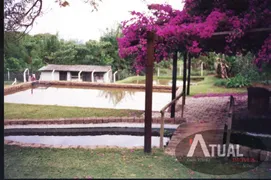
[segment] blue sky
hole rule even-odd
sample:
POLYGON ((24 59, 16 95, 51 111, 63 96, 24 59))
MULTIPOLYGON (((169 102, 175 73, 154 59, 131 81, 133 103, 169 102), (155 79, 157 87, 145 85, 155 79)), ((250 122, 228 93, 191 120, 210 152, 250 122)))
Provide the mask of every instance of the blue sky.
POLYGON ((90 39, 94 40, 98 40, 104 31, 108 28, 114 27, 117 23, 130 18, 131 16, 129 12, 133 10, 141 12, 148 10, 146 4, 155 3, 166 3, 171 4, 173 8, 178 9, 182 9, 183 5, 182 0, 146 0, 146 3, 142 2, 142 0, 101 0, 104 2, 101 3, 97 12, 91 12, 91 8, 90 5, 84 3, 84 0, 68 0, 70 6, 60 8, 58 4, 53 0, 44 0, 43 3, 44 14, 36 20, 35 24, 29 34, 50 33, 54 34, 58 31, 60 38, 68 40, 76 40, 84 42, 90 39))

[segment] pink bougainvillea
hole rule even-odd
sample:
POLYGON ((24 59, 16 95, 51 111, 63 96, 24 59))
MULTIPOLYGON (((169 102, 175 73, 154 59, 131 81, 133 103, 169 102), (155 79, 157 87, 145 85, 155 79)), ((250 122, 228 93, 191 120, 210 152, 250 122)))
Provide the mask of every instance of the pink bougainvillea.
POLYGON ((268 38, 264 41, 264 44, 263 44, 261 49, 259 50, 257 58, 255 60, 256 65, 261 68, 262 65, 265 64, 271 64, 271 33, 268 38))
MULTIPOLYGON (((122 37, 118 39, 119 49, 119 55, 122 57, 133 56, 135 59, 134 64, 136 69, 140 71, 144 69, 145 66, 147 50, 146 45, 146 39, 147 31, 153 31, 161 38, 155 42, 155 61, 159 62, 163 60, 168 60, 171 56, 172 52, 179 50, 185 50, 192 54, 197 55, 205 50, 206 47, 198 40, 200 39, 207 40, 211 38, 213 33, 223 31, 233 31, 224 38, 226 43, 222 52, 226 54, 234 52, 241 53, 237 43, 244 37, 246 31, 255 28, 263 28, 270 27, 271 21, 271 0, 244 0, 236 1, 233 5, 232 0, 210 0, 206 1, 190 0, 184 0, 185 5, 182 11, 173 9, 169 4, 152 4, 147 6, 151 15, 147 15, 143 13, 133 11, 130 13, 134 16, 129 20, 122 22, 122 37)), ((259 67, 264 63, 270 63, 271 34, 257 50, 255 62, 259 67)))

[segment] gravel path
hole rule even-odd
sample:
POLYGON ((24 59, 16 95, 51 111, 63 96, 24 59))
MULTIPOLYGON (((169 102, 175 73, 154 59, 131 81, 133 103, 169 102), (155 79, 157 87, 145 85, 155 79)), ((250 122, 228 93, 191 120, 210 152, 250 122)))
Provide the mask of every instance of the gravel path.
MULTIPOLYGON (((227 115, 229 106, 229 96, 226 96, 222 97, 198 97, 200 98, 188 97, 186 99, 186 104, 184 108, 184 118, 186 119, 187 123, 202 122, 210 122, 214 123, 223 124, 226 120, 227 115)), ((247 96, 235 96, 235 110, 238 111, 242 109, 247 107, 247 96)), ((180 110, 175 113, 176 118, 182 117, 181 116, 181 110, 180 110)), ((161 114, 157 112, 153 112, 153 117, 161 117, 161 114)), ((166 114, 165 112, 165 117, 170 117, 170 113, 168 111, 166 114)), ((181 106, 181 98, 177 103, 177 104, 181 106)))

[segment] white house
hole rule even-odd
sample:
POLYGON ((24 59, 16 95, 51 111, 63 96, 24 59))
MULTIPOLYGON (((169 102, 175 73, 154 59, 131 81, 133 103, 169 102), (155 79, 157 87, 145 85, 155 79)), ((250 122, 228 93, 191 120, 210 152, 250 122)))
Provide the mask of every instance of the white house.
POLYGON ((61 65, 49 64, 39 69, 40 72, 41 70, 40 80, 47 80, 52 81, 50 80, 57 81, 80 81, 99 82, 103 82, 108 83, 112 81, 112 71, 111 66, 106 66, 86 65, 61 65))

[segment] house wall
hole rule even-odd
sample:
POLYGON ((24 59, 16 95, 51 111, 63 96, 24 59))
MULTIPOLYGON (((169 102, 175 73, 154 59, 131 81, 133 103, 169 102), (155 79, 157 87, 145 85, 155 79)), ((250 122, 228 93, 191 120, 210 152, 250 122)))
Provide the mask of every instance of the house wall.
MULTIPOLYGON (((112 71, 108 72, 110 73, 96 72, 95 71, 94 75, 95 82, 103 82, 108 83, 112 82, 112 71)), ((40 79, 41 80, 48 81, 52 81, 52 71, 44 71, 46 72, 41 72, 40 79)), ((54 74, 54 79, 55 81, 59 81, 60 80, 60 76, 58 71, 55 71, 54 74)), ((71 72, 67 72, 67 81, 78 81, 78 79, 72 79, 71 76, 71 72)), ((87 81, 91 81, 91 73, 83 73, 82 71, 81 76, 81 80, 83 75, 88 76, 90 76, 87 81)))
MULTIPOLYGON (((51 81, 52 79, 52 72, 41 72, 40 79, 40 80, 44 80, 51 81)), ((55 71, 54 74, 54 80, 59 81, 59 72, 55 71)))

